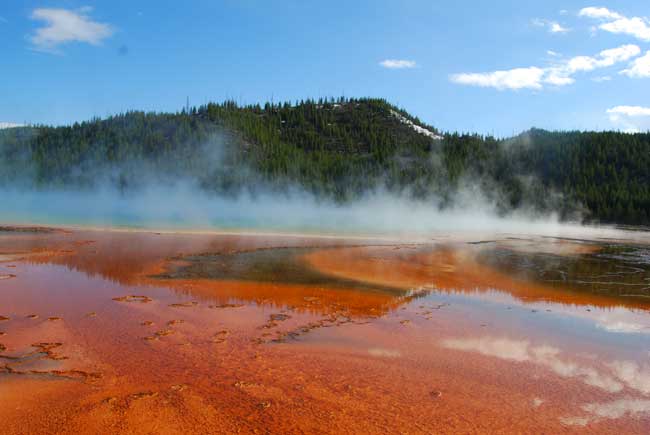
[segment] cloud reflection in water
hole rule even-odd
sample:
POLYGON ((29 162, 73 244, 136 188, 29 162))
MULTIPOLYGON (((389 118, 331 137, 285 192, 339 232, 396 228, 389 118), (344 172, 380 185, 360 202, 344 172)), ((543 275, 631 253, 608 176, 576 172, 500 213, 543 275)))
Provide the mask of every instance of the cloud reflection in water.
MULTIPOLYGON (((441 344, 444 348, 469 352, 476 352, 482 355, 499 358, 507 361, 532 363, 548 368, 561 377, 573 378, 611 394, 619 393, 626 387, 644 396, 650 396, 650 366, 633 361, 615 361, 603 364, 603 370, 591 367, 562 356, 562 351, 556 347, 544 344, 535 346, 527 340, 520 340, 503 337, 484 336, 477 338, 451 338, 443 340, 441 344)), ((582 426, 601 419, 618 419, 626 416, 635 417, 650 413, 650 400, 644 398, 624 397, 608 402, 586 403, 580 409, 587 414, 560 418, 563 425, 582 426)), ((542 403, 541 399, 533 399, 534 406, 542 403)))

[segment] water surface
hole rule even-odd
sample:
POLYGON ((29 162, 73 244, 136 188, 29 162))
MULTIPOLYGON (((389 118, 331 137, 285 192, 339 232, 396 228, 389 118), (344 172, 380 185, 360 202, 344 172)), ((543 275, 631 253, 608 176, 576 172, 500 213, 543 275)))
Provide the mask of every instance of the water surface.
POLYGON ((405 243, 383 238, 367 239, 285 235, 193 234, 65 229, 19 231, 0 227, 0 417, 6 434, 75 433, 279 433, 648 433, 650 422, 650 258, 642 236, 613 239, 490 235, 446 235, 405 243))

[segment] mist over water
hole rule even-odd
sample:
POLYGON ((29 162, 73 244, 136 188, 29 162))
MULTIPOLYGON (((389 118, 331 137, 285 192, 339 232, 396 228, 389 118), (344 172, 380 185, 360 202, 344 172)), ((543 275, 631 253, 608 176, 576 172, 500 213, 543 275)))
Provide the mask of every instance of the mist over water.
POLYGON ((535 215, 524 210, 515 211, 506 216, 499 216, 494 207, 473 193, 463 192, 453 206, 441 210, 436 202, 416 200, 386 192, 371 193, 356 201, 344 204, 320 199, 297 188, 283 193, 273 192, 243 193, 236 197, 217 195, 203 191, 189 182, 180 182, 174 185, 145 187, 136 191, 122 192, 110 187, 88 190, 65 190, 5 189, 1 191, 0 221, 7 223, 20 223, 184 230, 243 230, 293 232, 359 234, 426 234, 439 232, 468 233, 527 233, 547 235, 574 234, 578 232, 604 232, 604 228, 584 227, 578 224, 561 223, 555 215, 535 215))
MULTIPOLYGON (((467 174, 456 186, 441 185, 440 194, 419 198, 408 191, 396 191, 380 187, 343 202, 310 192, 288 179, 266 180, 251 167, 233 158, 233 150, 238 144, 232 135, 213 131, 209 140, 199 143, 196 153, 183 163, 168 157, 156 162, 137 157, 116 164, 95 157, 69 169, 62 186, 37 185, 34 180, 38 178, 31 156, 25 151, 18 160, 0 162, 0 175, 6 184, 0 188, 0 222, 15 224, 61 225, 181 230, 242 230, 342 234, 384 234, 425 236, 434 233, 511 233, 552 235, 601 234, 609 229, 582 226, 577 223, 561 222, 556 212, 541 212, 529 204, 522 204, 516 209, 504 211, 499 191, 493 180, 467 174), (227 174, 227 180, 235 180, 235 189, 220 191, 206 189, 204 185, 216 175, 227 174)), ((439 161, 436 172, 444 174, 444 166, 439 161)), ((441 156, 433 153, 430 158, 441 160, 441 156)))

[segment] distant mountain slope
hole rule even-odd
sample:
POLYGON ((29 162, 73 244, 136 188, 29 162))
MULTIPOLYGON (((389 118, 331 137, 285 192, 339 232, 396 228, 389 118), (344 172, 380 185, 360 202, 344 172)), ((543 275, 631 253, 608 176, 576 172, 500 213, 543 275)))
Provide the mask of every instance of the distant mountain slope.
POLYGON ((303 189, 319 197, 348 202, 379 188, 432 202, 442 208, 461 203, 479 202, 492 204, 504 214, 519 208, 546 212, 556 210, 566 219, 580 212, 587 219, 624 223, 645 224, 650 223, 650 134, 551 132, 535 129, 506 140, 467 134, 443 134, 382 99, 339 99, 240 107, 232 102, 206 105, 175 114, 132 112, 64 127, 33 126, 0 130, 0 182, 5 186, 61 188, 92 188, 109 185, 126 191, 149 185, 179 182, 198 183, 203 189, 225 195, 235 195, 243 191, 303 189))

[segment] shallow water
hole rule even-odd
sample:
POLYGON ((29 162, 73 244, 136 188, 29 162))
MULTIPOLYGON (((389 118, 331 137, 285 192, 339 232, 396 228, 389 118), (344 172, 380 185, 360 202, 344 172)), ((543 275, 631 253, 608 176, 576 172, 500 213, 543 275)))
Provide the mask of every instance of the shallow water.
POLYGON ((0 230, 0 420, 5 434, 90 433, 312 433, 648 433, 650 424, 650 260, 643 236, 613 240, 494 235, 479 238, 460 234, 403 244, 385 239, 344 239, 315 237, 159 233, 76 230, 20 231, 0 230))

